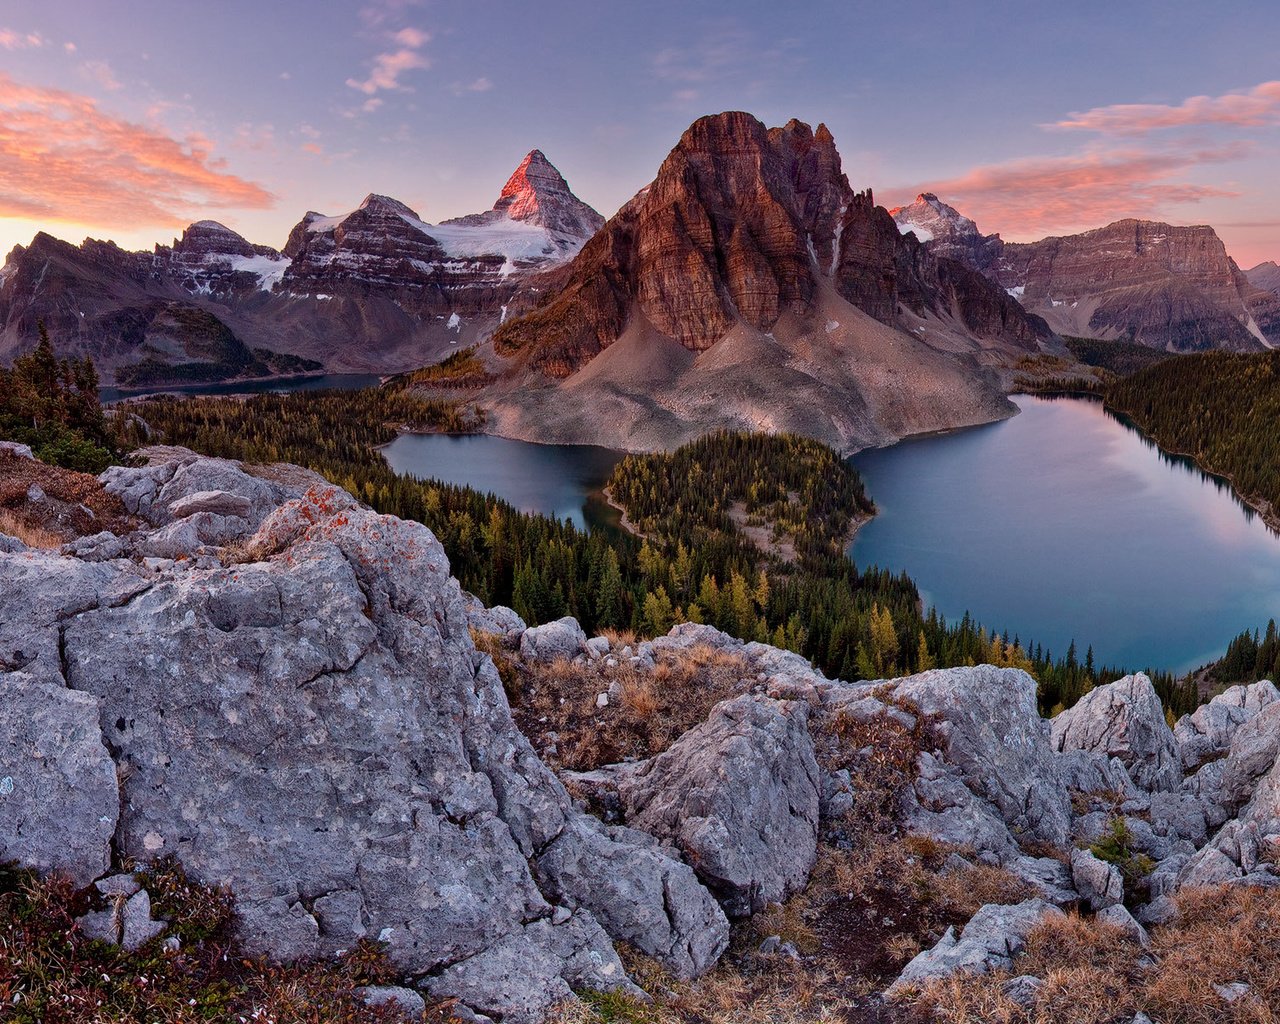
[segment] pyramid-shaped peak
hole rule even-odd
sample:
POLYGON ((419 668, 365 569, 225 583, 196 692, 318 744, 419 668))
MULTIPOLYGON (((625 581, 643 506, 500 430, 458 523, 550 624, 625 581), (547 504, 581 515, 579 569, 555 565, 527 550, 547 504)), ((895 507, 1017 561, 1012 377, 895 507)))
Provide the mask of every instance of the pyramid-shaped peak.
POLYGON ((536 224, 553 231, 583 239, 590 237, 604 222, 604 218, 574 195, 564 177, 539 148, 529 152, 505 184, 492 211, 513 220, 536 224))
POLYGON ((568 184, 557 168, 553 165, 539 149, 534 149, 528 153, 507 181, 500 194, 500 199, 525 193, 551 193, 571 195, 568 184))

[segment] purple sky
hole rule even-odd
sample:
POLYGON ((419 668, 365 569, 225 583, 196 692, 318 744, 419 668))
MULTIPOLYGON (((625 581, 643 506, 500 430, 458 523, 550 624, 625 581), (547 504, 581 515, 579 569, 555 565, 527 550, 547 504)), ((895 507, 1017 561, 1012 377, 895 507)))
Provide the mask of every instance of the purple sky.
POLYGON ((684 128, 702 113, 745 108, 773 125, 794 116, 832 128, 854 187, 870 186, 888 206, 931 188, 990 230, 1018 240, 1093 227, 1127 215, 1215 225, 1242 266, 1280 256, 1280 211, 1274 183, 1280 128, 1280 7, 1270 3, 1140 2, 821 2, 548 0, 521 4, 484 0, 285 3, 65 0, 0 4, 0 253, 43 229, 77 242, 88 234, 137 248, 168 240, 192 219, 218 218, 258 242, 279 246, 304 211, 345 212, 372 190, 402 198, 430 222, 486 208, 526 151, 542 147, 581 197, 608 215, 648 180, 684 128))

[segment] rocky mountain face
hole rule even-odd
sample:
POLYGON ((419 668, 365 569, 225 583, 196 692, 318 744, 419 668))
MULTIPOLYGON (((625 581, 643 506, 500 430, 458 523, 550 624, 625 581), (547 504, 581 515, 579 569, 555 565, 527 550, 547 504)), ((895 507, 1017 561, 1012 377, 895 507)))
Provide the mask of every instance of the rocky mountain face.
POLYGON ((1280 265, 1273 261, 1267 261, 1247 270, 1245 274, 1250 283, 1256 287, 1273 293, 1280 294, 1280 265))
POLYGON ((950 313, 975 298, 987 299, 998 315, 973 317, 979 335, 1032 348, 1049 332, 961 268, 946 268, 902 236, 868 191, 855 193, 843 173, 833 137, 823 124, 816 131, 795 120, 771 130, 747 113, 732 112, 698 119, 667 157, 654 181, 624 207, 574 261, 561 292, 537 312, 502 327, 495 338, 498 351, 528 350, 536 366, 552 376, 566 377, 616 340, 636 316, 694 353, 709 349, 739 323, 767 333, 785 312, 809 316, 822 284, 829 282, 840 296, 881 322, 896 325, 903 304, 918 313, 950 313))
POLYGON ((1127 338, 1154 347, 1180 352, 1217 348, 1245 351, 1261 349, 1280 338, 1274 301, 1251 284, 1227 254, 1222 242, 1210 226, 1182 227, 1148 221, 1124 220, 1090 232, 1024 244, 1006 244, 998 262, 987 271, 1006 288, 1014 289, 1028 307, 1040 311, 1063 330, 1076 325, 1097 337, 1127 338))
POLYGON ((700 119, 687 131, 660 167, 657 177, 607 222, 564 271, 539 308, 498 328, 493 348, 518 383, 492 393, 503 432, 636 446, 650 443, 637 435, 672 436, 732 423, 775 423, 789 415, 776 396, 812 397, 819 409, 803 428, 841 447, 880 441, 908 425, 878 423, 874 405, 882 397, 881 378, 898 372, 922 378, 922 395, 939 374, 965 379, 939 389, 963 396, 964 410, 939 408, 939 417, 967 423, 1002 414, 998 390, 974 365, 1053 343, 1050 330, 1001 290, 965 265, 934 255, 900 230, 869 193, 851 189, 829 130, 800 123, 769 129, 748 113, 731 112, 700 119), (604 440, 587 436, 588 416, 569 424, 542 387, 548 381, 587 382, 608 395, 574 394, 575 403, 624 401, 616 422, 628 426, 604 440), (757 371, 730 387, 725 362, 757 371), (885 358, 898 360, 893 369, 873 366, 885 358))
POLYGON ((604 224, 604 219, 599 213, 576 197, 557 168, 549 162, 541 151, 535 149, 528 154, 504 186, 497 201, 490 211, 445 221, 445 225, 488 226, 508 220, 543 227, 554 242, 566 251, 571 248, 575 250, 604 224))
POLYGON ((490 211, 438 225, 425 224, 408 205, 372 194, 354 212, 333 218, 310 211, 291 233, 282 252, 255 244, 215 221, 193 223, 171 246, 156 246, 154 252, 125 252, 111 243, 89 240, 77 247, 40 233, 29 247, 16 247, 0 272, 0 360, 33 345, 38 321, 44 319, 60 350, 94 356, 106 381, 146 386, 306 370, 401 370, 434 360, 454 345, 487 336, 508 314, 533 302, 528 279, 571 258, 603 220, 573 195, 562 177, 538 150, 525 158, 490 211), (249 356, 213 361, 202 358, 182 333, 152 330, 158 309, 174 312, 179 321, 199 322, 227 335, 249 356))
POLYGON ((929 249, 936 255, 957 260, 974 269, 986 272, 998 258, 1005 245, 998 235, 983 235, 972 220, 941 200, 933 193, 920 193, 910 205, 892 208, 889 212, 903 233, 911 232, 922 243, 929 242, 929 249))
MULTIPOLYGON (((1072 906, 1120 926, 1137 941, 1179 912, 1172 898, 1180 888, 1217 884, 1275 886, 1280 879, 1270 849, 1280 830, 1280 693, 1269 681, 1230 689, 1170 728, 1151 683, 1142 673, 1097 688, 1048 723, 1037 715, 1036 682, 1020 670, 978 666, 854 684, 825 678, 798 655, 689 623, 620 651, 568 618, 529 629, 510 609, 487 609, 461 592, 437 539, 423 526, 375 514, 304 469, 204 459, 184 449, 151 448, 137 467, 113 467, 100 478, 98 507, 119 506, 106 530, 46 551, 0 533, 0 860, 66 873, 79 885, 130 895, 121 930, 108 902, 81 918, 81 929, 109 941, 148 942, 165 934, 125 867, 173 855, 196 880, 230 886, 247 950, 285 960, 331 955, 366 936, 383 942, 403 982, 489 1022, 536 1024, 576 990, 637 992, 613 946, 626 941, 684 980, 710 970, 728 946, 729 923, 806 888, 819 845, 839 830, 859 793, 857 750, 819 758, 815 738, 855 734, 915 737, 895 800, 895 828, 943 843, 946 874, 1000 866, 1034 895, 1010 906, 990 904, 911 962, 888 991, 896 999, 958 970, 1011 969, 1035 924, 1072 906), (605 675, 622 658, 645 681, 673 656, 727 656, 744 663, 739 689, 655 757, 556 776, 516 726, 495 663, 472 644, 471 629, 487 632, 515 664, 605 675), (1121 818, 1131 852, 1150 861, 1141 887, 1089 850, 1121 818)), ((32 460, 12 449, 0 461, 32 460)))
MULTIPOLYGON (((1214 347, 1243 351, 1262 349, 1280 341, 1280 310, 1275 295, 1240 271, 1211 227, 1180 227, 1151 221, 1123 220, 1093 231, 1029 243, 1006 243, 997 235, 983 235, 972 221, 928 192, 891 212, 902 231, 914 233, 935 254, 954 258, 990 277, 1059 332, 1079 336, 1122 339, 1172 351, 1196 351, 1214 347)), ((1265 266, 1254 269, 1265 279, 1265 266)))

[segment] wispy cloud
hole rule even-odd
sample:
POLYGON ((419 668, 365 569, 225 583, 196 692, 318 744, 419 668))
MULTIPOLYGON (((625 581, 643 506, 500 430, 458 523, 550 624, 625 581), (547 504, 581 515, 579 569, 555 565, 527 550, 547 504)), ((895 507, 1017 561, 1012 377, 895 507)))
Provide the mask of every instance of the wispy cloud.
POLYGON ((481 93, 493 90, 494 84, 488 77, 481 76, 469 82, 456 82, 450 87, 455 96, 461 96, 470 93, 481 93))
POLYGON ((81 64, 79 69, 81 77, 107 91, 117 91, 123 88, 122 84, 115 75, 113 70, 108 62, 104 60, 92 60, 81 64))
POLYGON ((0 217, 27 217, 115 228, 180 224, 209 209, 270 208, 275 198, 261 186, 229 172, 223 161, 213 157, 209 141, 195 136, 180 141, 157 128, 128 122, 101 110, 93 98, 60 90, 22 84, 0 71, 0 217))
POLYGON ((1158 104, 1114 104, 1072 113, 1062 120, 1043 126, 1055 130, 1079 130, 1114 135, 1141 135, 1163 129, 1214 126, 1255 127, 1280 124, 1280 81, 1271 80, 1244 91, 1229 92, 1218 96, 1193 96, 1176 105, 1158 104))
POLYGON ((1228 162, 1246 157, 1253 147, 1243 142, 1215 148, 1154 150, 1139 149, 1103 149, 1064 156, 1022 159, 977 167, 957 178, 927 183, 927 188, 988 227, 1013 235, 1030 235, 1093 226, 1128 217, 1148 218, 1158 216, 1170 204, 1193 203, 1212 198, 1233 197, 1239 194, 1213 186, 1168 180, 1201 165, 1228 162))
POLYGON ((737 93, 749 95, 759 91, 768 76, 794 68, 803 58, 795 40, 783 38, 764 43, 733 19, 722 19, 705 24, 693 41, 686 45, 665 47, 651 57, 651 70, 654 77, 670 87, 669 101, 680 106, 697 103, 708 89, 718 86, 731 86, 737 93))
POLYGON ((428 68, 431 62, 419 51, 431 38, 429 33, 413 27, 406 27, 394 33, 390 38, 395 47, 375 56, 368 76, 362 79, 348 78, 346 84, 350 87, 371 96, 380 91, 393 91, 407 89, 400 82, 400 78, 409 71, 428 68))
POLYGON ((37 32, 20 32, 5 28, 0 28, 0 48, 10 51, 40 47, 44 45, 45 39, 37 32))
POLYGON ((358 13, 361 20, 371 28, 380 28, 386 25, 402 19, 409 10, 422 6, 424 0, 373 0, 360 7, 358 13))

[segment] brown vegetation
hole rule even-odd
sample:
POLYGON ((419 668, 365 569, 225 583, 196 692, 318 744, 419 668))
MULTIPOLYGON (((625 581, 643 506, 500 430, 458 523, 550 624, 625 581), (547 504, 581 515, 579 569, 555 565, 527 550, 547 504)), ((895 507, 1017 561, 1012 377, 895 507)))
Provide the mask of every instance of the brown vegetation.
POLYGON ((958 976, 929 986, 913 1010, 918 1019, 954 1024, 1104 1024, 1143 1012, 1163 1024, 1273 1024, 1280 1012, 1280 902, 1273 891, 1227 886, 1184 890, 1175 898, 1181 914, 1175 922, 1152 930, 1150 951, 1144 949, 1118 928, 1076 914, 1043 922, 1029 937, 1026 953, 1015 962, 1014 973, 1034 975, 1045 980, 1031 1008, 1020 1007, 1000 991, 1010 973, 1000 972, 984 976, 958 976), (1231 1001, 1219 990, 1236 982, 1249 985, 1248 992, 1231 1001))
MULTIPOLYGON (((515 685, 507 684, 517 722, 547 763, 553 767, 584 771, 631 758, 645 758, 661 752, 690 728, 706 720, 714 704, 749 689, 755 681, 744 658, 701 645, 682 652, 659 652, 653 670, 638 669, 616 653, 587 663, 560 661, 518 667, 515 685), (609 695, 606 707, 596 706, 601 693, 609 695)), ((614 652, 626 647, 626 638, 615 634, 614 652)), ((504 684, 512 673, 511 660, 506 657, 504 684)), ((504 672, 502 661, 498 661, 500 674, 504 672)))
POLYGON ((134 529, 138 523, 129 515, 118 497, 107 492, 95 476, 50 465, 43 462, 18 456, 8 451, 0 451, 0 531, 17 537, 33 547, 51 548, 74 539, 107 530, 122 535, 134 529))
POLYGON ((296 1024, 388 1024, 407 1020, 395 1006, 366 1007, 355 990, 362 985, 388 982, 396 974, 376 944, 363 942, 338 960, 283 966, 247 956, 231 936, 232 912, 229 893, 189 882, 173 863, 163 862, 150 868, 139 877, 152 895, 155 916, 170 922, 165 932, 132 953, 106 943, 89 940, 80 931, 75 918, 90 908, 93 890, 79 891, 57 875, 41 880, 30 873, 0 868, 0 1018, 9 1024, 105 1024, 161 1021, 171 1024, 241 1024, 249 1020, 296 1024), (172 937, 179 941, 176 950, 163 944, 172 937))

